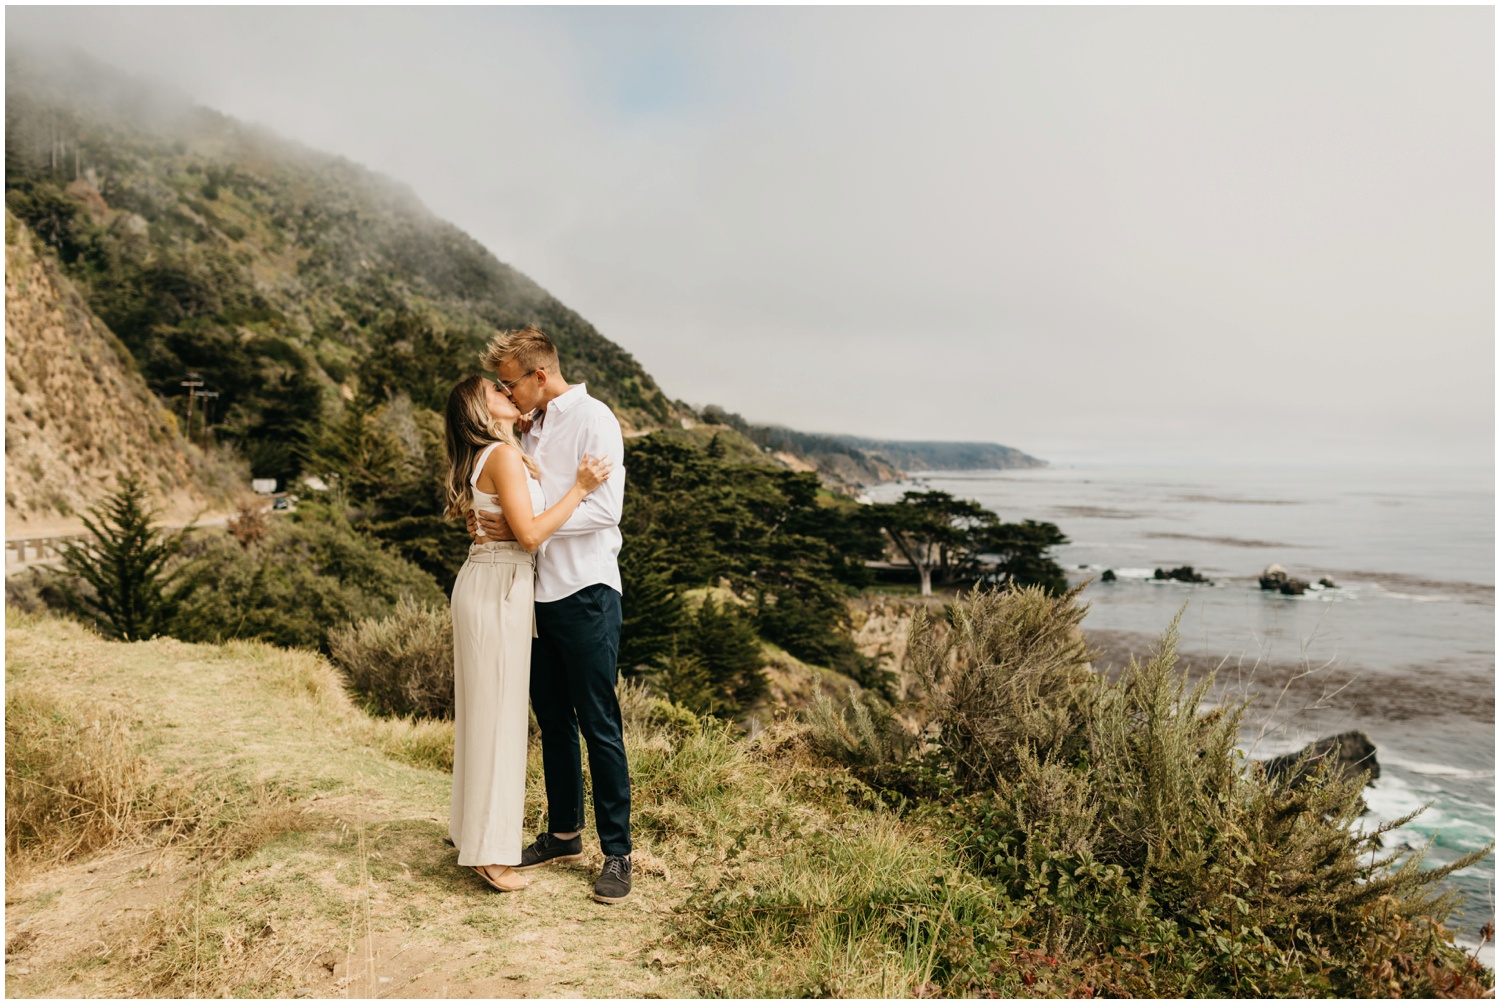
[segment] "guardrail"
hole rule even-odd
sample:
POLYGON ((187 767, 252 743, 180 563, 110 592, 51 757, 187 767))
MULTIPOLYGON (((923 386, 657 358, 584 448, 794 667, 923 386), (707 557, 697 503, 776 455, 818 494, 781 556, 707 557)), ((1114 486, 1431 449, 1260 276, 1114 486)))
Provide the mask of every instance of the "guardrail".
MULTIPOLYGON (((66 533, 41 536, 6 538, 6 573, 8 575, 39 565, 54 565, 61 561, 61 549, 69 543, 87 541, 93 536, 87 533, 66 533)), ((198 528, 220 527, 227 523, 228 516, 218 516, 195 521, 192 525, 198 528)), ((156 527, 162 531, 168 532, 182 529, 187 524, 169 524, 156 527)), ((292 509, 275 510, 269 505, 263 510, 269 514, 280 515, 292 509)))
POLYGON ((53 564, 60 561, 63 547, 71 543, 89 539, 89 534, 64 534, 33 537, 13 538, 6 539, 6 575, 42 564, 53 564))

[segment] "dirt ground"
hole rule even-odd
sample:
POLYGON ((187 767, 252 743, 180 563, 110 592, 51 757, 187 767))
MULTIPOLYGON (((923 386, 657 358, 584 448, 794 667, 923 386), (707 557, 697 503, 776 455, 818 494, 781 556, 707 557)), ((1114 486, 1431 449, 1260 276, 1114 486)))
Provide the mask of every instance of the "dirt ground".
MULTIPOLYGON (((104 697, 133 716, 151 763, 164 776, 220 784, 227 797, 268 802, 254 845, 224 856, 189 840, 165 847, 146 838, 56 866, 11 866, 6 889, 6 992, 11 997, 170 996, 341 997, 695 997, 681 960, 655 947, 684 895, 650 847, 636 847, 635 891, 627 902, 607 907, 588 898, 602 858, 532 871, 528 889, 500 894, 456 863, 456 852, 444 842, 449 784, 446 772, 398 762, 380 750, 319 659, 254 645, 192 646, 164 639, 130 646, 102 642, 70 624, 32 620, 7 631, 7 688, 38 687, 64 700, 104 697)), ((540 792, 529 792, 528 809, 539 810, 540 792)))

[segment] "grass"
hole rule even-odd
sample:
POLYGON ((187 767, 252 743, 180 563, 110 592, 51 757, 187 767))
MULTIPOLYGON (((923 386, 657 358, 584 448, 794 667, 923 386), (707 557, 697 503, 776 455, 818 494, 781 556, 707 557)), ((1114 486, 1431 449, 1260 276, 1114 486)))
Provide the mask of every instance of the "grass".
MULTIPOLYGON (((452 723, 368 717, 344 694, 338 673, 319 656, 247 642, 194 646, 163 638, 131 645, 104 641, 73 622, 9 612, 6 690, 52 726, 26 725, 38 735, 90 737, 93 719, 121 724, 119 804, 133 806, 142 825, 165 792, 196 811, 189 826, 126 825, 77 842, 83 821, 56 827, 24 869, 7 871, 11 933, 33 934, 11 961, 10 993, 23 996, 273 996, 304 988, 318 994, 645 996, 909 992, 931 978, 926 920, 943 912, 930 878, 954 866, 941 842, 887 814, 859 807, 861 784, 808 762, 801 727, 780 720, 749 744, 727 723, 698 724, 636 689, 623 693, 633 777, 636 889, 628 903, 606 909, 586 897, 600 860, 594 843, 583 866, 542 871, 524 893, 499 896, 457 865, 444 841, 450 784, 452 723), (768 904, 805 911, 761 934, 723 903, 749 886, 768 904), (854 926, 835 919, 849 904, 876 903, 854 926), (869 939, 873 933, 901 947, 893 957, 869 939), (886 864, 872 872, 864 864, 873 854, 886 864)), ((539 755, 534 747, 528 767, 528 826, 545 818, 539 755)), ((33 744, 8 750, 7 772, 52 763, 33 744)))
MULTIPOLYGON (((728 723, 700 720, 632 685, 620 690, 632 776, 635 889, 627 903, 607 908, 587 898, 601 858, 590 833, 582 865, 539 870, 521 894, 495 895, 443 843, 450 790, 452 723, 369 717, 344 693, 339 674, 318 655, 255 644, 108 643, 73 623, 10 612, 7 630, 8 772, 38 778, 106 808, 64 811, 68 798, 6 809, 15 867, 7 870, 8 991, 17 996, 481 996, 900 996, 1088 994, 1113 986, 1181 991, 1198 955, 1215 952, 1213 939, 1122 910, 1141 899, 1115 865, 1069 849, 1095 829, 1086 777, 1027 755, 1002 770, 1007 799, 978 804, 966 819, 937 803, 893 809, 857 768, 834 767, 808 725, 782 714, 749 739, 728 723), (1134 925, 1183 958, 1170 960, 1090 948, 1094 921, 1134 925), (1014 847, 1014 814, 1036 815, 1029 858, 1014 847), (992 828, 999 856, 973 853, 992 828)), ((1442 932, 1418 918, 1375 916, 1401 906, 1386 896, 1358 917, 1365 956, 1392 963, 1391 988, 1470 989, 1489 975, 1430 967, 1453 953, 1417 944, 1442 932)), ((534 831, 546 818, 539 751, 533 744, 527 772, 526 826, 534 831)), ((1170 713, 1159 724, 1197 743, 1220 726, 1170 713)), ((1158 881, 1179 838, 1151 859, 1158 881)), ((1234 918, 1202 917, 1211 935, 1234 918)), ((1292 982, 1290 992, 1319 993, 1318 985, 1292 982)), ((1303 826, 1289 801, 1285 826, 1303 826)))

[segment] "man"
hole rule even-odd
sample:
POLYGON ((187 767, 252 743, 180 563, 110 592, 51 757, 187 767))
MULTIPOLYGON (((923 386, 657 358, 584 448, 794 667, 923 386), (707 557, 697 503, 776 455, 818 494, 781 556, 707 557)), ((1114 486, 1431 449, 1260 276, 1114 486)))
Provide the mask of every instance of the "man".
MULTIPOLYGON (((592 898, 608 904, 623 901, 631 890, 630 787, 620 711, 615 691, 621 622, 621 582, 617 560, 622 540, 620 529, 625 477, 622 429, 608 406, 588 395, 585 384, 570 386, 561 375, 556 347, 540 329, 529 327, 494 337, 483 362, 523 415, 534 415, 521 443, 539 468, 541 484, 548 500, 561 497, 573 483, 582 456, 607 457, 615 467, 610 479, 583 500, 568 521, 544 544, 538 556, 535 613, 537 635, 532 646, 530 697, 541 735, 549 818, 548 830, 522 851, 521 871, 552 862, 573 862, 582 858, 583 786, 579 732, 588 746, 596 825, 605 859, 592 898)), ((478 515, 491 539, 513 537, 501 516, 478 515)))

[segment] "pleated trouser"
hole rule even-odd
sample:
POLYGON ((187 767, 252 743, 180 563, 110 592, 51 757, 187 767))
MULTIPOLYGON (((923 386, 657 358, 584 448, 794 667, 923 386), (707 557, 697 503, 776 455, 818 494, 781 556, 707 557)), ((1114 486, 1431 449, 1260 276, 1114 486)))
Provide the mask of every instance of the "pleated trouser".
POLYGON ((535 586, 533 556, 514 542, 489 542, 475 548, 460 571, 451 597, 454 641, 455 741, 450 836, 459 852, 459 865, 515 865, 520 863, 528 734, 528 701, 535 586))

